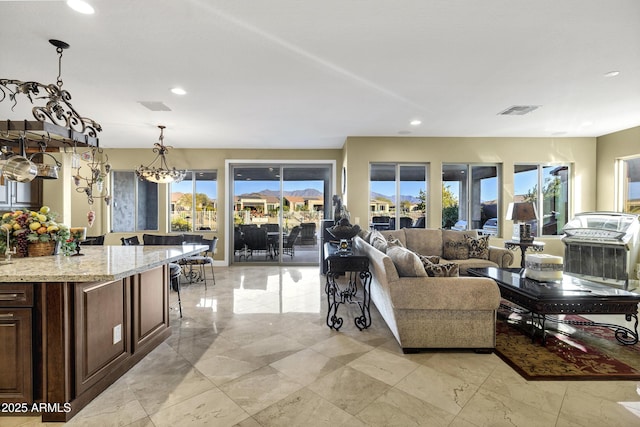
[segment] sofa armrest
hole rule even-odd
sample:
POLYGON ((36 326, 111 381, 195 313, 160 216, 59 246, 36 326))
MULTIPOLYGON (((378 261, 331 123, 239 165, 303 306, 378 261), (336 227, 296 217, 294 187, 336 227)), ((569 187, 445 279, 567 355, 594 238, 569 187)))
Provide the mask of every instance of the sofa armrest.
POLYGON ((421 277, 417 278, 403 277, 389 284, 389 288, 392 304, 395 309, 440 310, 459 310, 464 311, 487 310, 498 310, 501 298, 498 286, 493 279, 474 277, 421 277))
POLYGON ((513 252, 507 249, 494 246, 489 246, 489 260, 497 264, 499 268, 506 268, 510 267, 514 259, 513 252))

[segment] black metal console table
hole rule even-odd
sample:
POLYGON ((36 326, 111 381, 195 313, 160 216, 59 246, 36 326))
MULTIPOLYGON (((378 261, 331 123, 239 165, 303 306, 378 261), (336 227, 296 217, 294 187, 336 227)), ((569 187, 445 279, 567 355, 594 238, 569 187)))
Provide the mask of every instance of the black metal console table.
POLYGON ((337 315, 338 307, 343 303, 357 304, 360 310, 360 315, 354 318, 354 323, 360 331, 367 328, 371 325, 370 306, 370 294, 371 274, 369 270, 369 259, 365 256, 355 255, 350 252, 339 252, 337 245, 330 243, 324 243, 324 253, 328 266, 325 289, 328 303, 327 324, 331 329, 339 330, 343 323, 343 319, 337 315), (362 300, 357 298, 358 283, 358 276, 362 284, 362 300), (344 275, 348 280, 346 284, 340 285, 338 278, 344 275))

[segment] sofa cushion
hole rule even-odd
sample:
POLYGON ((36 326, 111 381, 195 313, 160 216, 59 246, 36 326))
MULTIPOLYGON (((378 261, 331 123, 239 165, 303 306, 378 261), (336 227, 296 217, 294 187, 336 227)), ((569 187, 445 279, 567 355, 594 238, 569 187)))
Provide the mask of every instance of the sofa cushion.
POLYGON ((387 249, 387 256, 389 256, 393 262, 400 277, 426 277, 427 275, 422 263, 418 256, 406 248, 398 246, 392 246, 387 249))
POLYGON ((468 245, 469 251, 469 258, 489 259, 489 235, 485 236, 481 236, 477 238, 466 236, 466 240, 468 245))
POLYGON ((469 258, 469 247, 466 239, 468 235, 463 232, 451 230, 442 230, 443 242, 443 257, 450 260, 463 260, 469 258))
POLYGON ((370 244, 381 252, 386 253, 387 249, 387 241, 385 237, 377 230, 372 230, 370 237, 370 244))
POLYGON ((426 272, 428 276, 433 277, 459 277, 459 271, 458 264, 454 263, 442 263, 444 264, 435 263, 431 261, 432 257, 421 255, 417 255, 421 261, 426 272))
POLYGON ((399 231, 404 231, 405 239, 405 246, 409 249, 416 253, 424 255, 428 255, 443 256, 443 248, 442 231, 438 229, 416 229, 406 228, 399 231))

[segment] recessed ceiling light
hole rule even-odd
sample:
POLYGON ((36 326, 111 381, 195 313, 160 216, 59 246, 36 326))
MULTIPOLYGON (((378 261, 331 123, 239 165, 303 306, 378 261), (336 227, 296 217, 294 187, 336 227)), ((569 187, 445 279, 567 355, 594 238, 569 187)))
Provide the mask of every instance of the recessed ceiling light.
POLYGON ((422 123, 421 120, 419 120, 415 119, 417 120, 413 120, 409 123, 413 126, 417 126, 421 124, 422 123))
POLYGON ((621 73, 618 71, 611 71, 604 74, 604 77, 615 77, 619 75, 621 73))
POLYGON ((176 87, 171 89, 171 92, 177 95, 185 95, 187 92, 183 89, 179 87, 176 87))
POLYGON ((83 14, 94 14, 95 12, 94 8, 88 3, 82 0, 67 0, 66 4, 71 8, 76 11, 83 14))

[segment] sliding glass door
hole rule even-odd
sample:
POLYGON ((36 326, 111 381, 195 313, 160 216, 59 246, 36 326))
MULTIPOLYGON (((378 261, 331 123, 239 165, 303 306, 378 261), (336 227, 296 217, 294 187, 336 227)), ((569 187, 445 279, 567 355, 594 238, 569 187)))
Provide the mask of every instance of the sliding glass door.
POLYGON ((333 170, 333 164, 236 164, 231 167, 233 179, 232 189, 233 211, 233 262, 304 264, 315 265, 319 263, 320 234, 320 224, 331 207, 331 178, 333 170))

